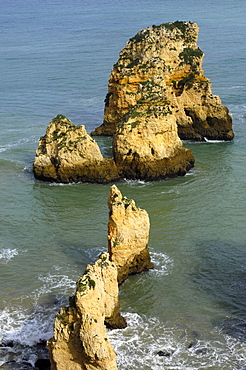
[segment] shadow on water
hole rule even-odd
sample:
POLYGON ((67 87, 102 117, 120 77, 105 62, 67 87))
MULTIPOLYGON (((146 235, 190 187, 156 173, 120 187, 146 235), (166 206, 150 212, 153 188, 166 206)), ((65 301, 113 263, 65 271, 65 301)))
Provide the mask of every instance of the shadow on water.
POLYGON ((220 241, 204 241, 198 245, 199 252, 200 266, 198 272, 192 275, 192 281, 200 291, 208 295, 212 302, 226 313, 223 318, 219 317, 213 319, 211 323, 223 332, 246 343, 246 265, 244 259, 246 248, 246 244, 236 244, 220 241))

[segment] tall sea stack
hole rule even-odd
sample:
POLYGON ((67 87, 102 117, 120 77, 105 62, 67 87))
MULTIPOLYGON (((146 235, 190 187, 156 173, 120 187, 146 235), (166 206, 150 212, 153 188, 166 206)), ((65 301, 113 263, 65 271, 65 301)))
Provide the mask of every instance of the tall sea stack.
MULTIPOLYGON (((146 28, 140 31, 130 39, 126 46, 120 53, 118 61, 114 66, 111 73, 105 102, 104 123, 92 133, 96 135, 112 135, 116 133, 116 138, 123 126, 130 125, 138 126, 138 121, 144 121, 146 126, 153 125, 153 118, 168 122, 175 122, 178 128, 178 134, 181 139, 196 140, 214 139, 219 140, 229 140, 233 139, 232 120, 227 108, 221 104, 220 98, 212 94, 210 80, 205 77, 202 66, 203 53, 197 45, 198 33, 199 29, 196 23, 176 21, 146 28)), ((167 123, 162 126, 168 127, 167 123)))
POLYGON ((69 306, 61 308, 55 319, 54 326, 54 335, 47 343, 50 356, 51 370, 117 370, 116 354, 109 341, 106 328, 115 329, 121 329, 126 327, 126 322, 120 313, 119 294, 118 284, 123 282, 130 274, 137 273, 153 267, 148 250, 149 226, 149 218, 146 211, 136 207, 135 202, 122 196, 118 188, 114 184, 110 190, 110 195, 108 201, 109 211, 108 234, 108 252, 103 252, 95 263, 87 266, 83 274, 77 282, 75 295, 71 297, 69 306))

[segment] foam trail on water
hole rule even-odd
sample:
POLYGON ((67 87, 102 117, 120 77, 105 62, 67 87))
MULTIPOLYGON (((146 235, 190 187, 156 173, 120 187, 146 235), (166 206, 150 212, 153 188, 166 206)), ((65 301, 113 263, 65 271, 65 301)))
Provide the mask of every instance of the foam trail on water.
POLYGON ((205 137, 204 138, 205 142, 208 143, 224 143, 227 141, 221 140, 210 140, 205 137))

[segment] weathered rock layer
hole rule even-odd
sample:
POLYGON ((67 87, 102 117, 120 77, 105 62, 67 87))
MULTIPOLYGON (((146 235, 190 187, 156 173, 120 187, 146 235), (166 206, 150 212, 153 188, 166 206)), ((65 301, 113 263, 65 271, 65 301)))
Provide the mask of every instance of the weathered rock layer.
POLYGON ((159 26, 153 26, 142 30, 134 37, 130 39, 126 46, 121 52, 118 60, 111 72, 105 104, 104 123, 92 133, 96 135, 113 135, 122 124, 127 121, 129 116, 137 121, 139 120, 139 108, 144 109, 147 114, 141 116, 146 117, 145 124, 149 126, 149 111, 162 121, 164 112, 166 117, 166 122, 170 120, 172 115, 178 127, 178 131, 180 139, 203 140, 205 137, 209 139, 229 140, 233 139, 232 121, 227 108, 222 105, 219 97, 212 94, 210 81, 204 75, 202 68, 203 53, 197 45, 198 29, 197 24, 190 22, 181 22, 177 21, 172 23, 166 23, 159 26))

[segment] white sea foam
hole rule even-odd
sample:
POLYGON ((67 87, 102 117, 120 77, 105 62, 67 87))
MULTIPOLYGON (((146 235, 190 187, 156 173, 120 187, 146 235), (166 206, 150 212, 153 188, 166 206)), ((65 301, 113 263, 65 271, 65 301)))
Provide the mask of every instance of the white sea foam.
POLYGON ((155 318, 140 317, 137 313, 127 313, 123 314, 127 321, 128 325, 126 329, 113 330, 108 333, 111 342, 117 354, 117 360, 118 366, 121 370, 136 369, 146 370, 177 369, 181 370, 186 369, 194 370, 201 369, 210 369, 231 370, 240 369, 245 364, 246 356, 246 345, 238 340, 229 337, 216 330, 210 333, 206 338, 202 338, 202 334, 194 333, 187 328, 172 328, 166 327, 164 323, 155 318))
POLYGON ((14 341, 30 346, 42 340, 47 340, 52 335, 53 321, 54 316, 62 305, 67 304, 68 295, 75 291, 75 282, 66 275, 56 275, 48 274, 43 276, 39 275, 38 280, 42 282, 42 285, 26 296, 20 297, 20 300, 15 300, 0 312, 0 340, 14 341), (60 291, 62 294, 58 295, 60 291))
MULTIPOLYGON (((25 318, 19 318, 19 326, 9 331, 5 334, 5 339, 20 343, 21 345, 32 346, 39 342, 44 341, 52 337, 53 333, 53 322, 56 310, 53 308, 43 307, 41 306, 34 309, 32 313, 26 314, 25 318)), ((15 316, 19 317, 20 313, 15 313, 15 316)))
POLYGON ((36 307, 30 314, 29 310, 17 307, 5 308, 0 314, 0 332, 1 334, 0 339, 2 343, 1 356, 2 362, 0 362, 0 366, 5 363, 12 360, 19 362, 25 361, 33 365, 39 356, 38 355, 41 351, 43 359, 47 354, 42 352, 46 350, 38 346, 35 350, 33 346, 40 342, 42 342, 52 337, 53 333, 53 324, 55 313, 54 307, 43 307, 36 307))
POLYGON ((5 263, 7 263, 13 258, 19 254, 17 250, 17 249, 13 248, 15 249, 7 248, 4 248, 0 249, 0 260, 5 263))
POLYGON ((174 189, 169 189, 165 191, 161 191, 161 194, 180 194, 180 190, 176 187, 172 188, 174 189))
POLYGON ((224 143, 227 141, 221 140, 213 140, 207 139, 205 136, 204 139, 207 144, 208 143, 224 143))
POLYGON ((17 328, 21 325, 26 316, 24 314, 22 310, 17 310, 19 309, 12 311, 11 313, 9 308, 6 308, 0 312, 0 341, 1 341, 7 337, 5 336, 11 335, 15 330, 17 328))
POLYGON ((243 85, 238 85, 234 86, 228 87, 228 89, 238 89, 246 87, 243 85))
POLYGON ((155 252, 150 250, 151 260, 152 261, 154 265, 154 269, 150 270, 150 273, 153 274, 160 276, 168 275, 170 274, 174 264, 173 260, 166 254, 165 253, 155 252))
POLYGON ((142 180, 136 179, 133 180, 124 178, 123 180, 125 180, 123 181, 130 185, 134 185, 133 186, 137 184, 138 185, 146 185, 151 184, 150 182, 142 180))
POLYGON ((66 183, 60 183, 52 182, 48 184, 50 185, 48 186, 63 186, 61 187, 66 186, 64 187, 69 186, 76 186, 82 183, 80 182, 78 182, 74 183, 76 182, 66 183))
POLYGON ((195 174, 195 170, 193 169, 189 170, 185 175, 185 177, 188 176, 194 175, 195 174))
MULTIPOLYGON (((45 275, 41 275, 37 278, 41 283, 41 287, 36 289, 28 295, 15 299, 11 302, 6 303, 5 308, 0 313, 0 341, 2 344, 2 353, 1 351, 2 362, 0 362, 0 366, 4 363, 13 360, 18 362, 27 361, 33 365, 39 356, 40 352, 45 351, 41 346, 33 347, 37 344, 45 341, 52 337, 53 333, 53 329, 54 317, 62 306, 67 305, 69 294, 75 291, 75 282, 67 276, 59 274, 54 275, 50 274, 45 275)), ((41 354, 41 358, 45 358, 48 354, 45 352, 41 354)))

